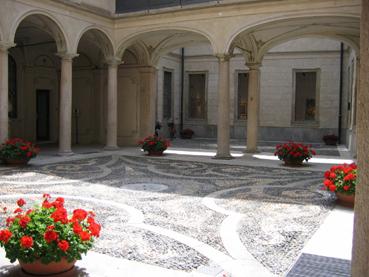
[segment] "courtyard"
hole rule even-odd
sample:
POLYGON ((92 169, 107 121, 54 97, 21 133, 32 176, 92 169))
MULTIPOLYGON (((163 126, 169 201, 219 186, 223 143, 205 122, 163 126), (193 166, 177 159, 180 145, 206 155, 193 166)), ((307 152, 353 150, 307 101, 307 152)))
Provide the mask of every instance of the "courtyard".
MULTIPOLYGON (((0 166, 0 206, 10 207, 20 196, 30 203, 44 193, 65 197, 68 208, 82 207, 96 212, 98 221, 102 224, 102 233, 90 254, 77 264, 80 276, 120 276, 124 273, 137 276, 285 276, 300 256, 308 255, 340 258, 346 260, 326 276, 336 276, 334 270, 339 270, 340 276, 349 276, 349 267, 353 210, 336 208, 334 196, 321 189, 323 172, 333 163, 350 162, 344 148, 315 146, 318 153, 316 160, 300 168, 287 168, 279 161, 273 159, 271 143, 261 143, 260 152, 256 155, 243 154, 242 141, 232 141, 231 153, 238 158, 228 161, 211 159, 216 141, 198 139, 189 141, 175 140, 164 157, 148 157, 137 148, 124 148, 113 152, 103 151, 98 147, 76 147, 76 155, 68 157, 57 157, 55 147, 45 147, 45 152, 31 162, 30 166, 19 168, 0 166), (334 228, 341 224, 341 234, 348 236, 339 247, 330 245, 336 238, 329 228, 334 228), (98 268, 97 261, 107 266, 98 268)), ((17 276, 18 268, 10 265, 1 254, 0 276, 17 276)))

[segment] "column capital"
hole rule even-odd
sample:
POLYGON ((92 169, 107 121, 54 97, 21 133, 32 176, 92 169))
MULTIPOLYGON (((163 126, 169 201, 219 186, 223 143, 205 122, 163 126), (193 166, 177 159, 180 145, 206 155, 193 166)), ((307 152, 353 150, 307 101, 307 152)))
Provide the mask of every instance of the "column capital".
POLYGON ((107 57, 106 60, 107 65, 110 66, 115 67, 119 66, 119 65, 124 63, 121 59, 117 57, 111 56, 112 57, 107 57))
POLYGON ((252 62, 244 64, 250 69, 248 70, 260 70, 260 68, 262 65, 261 63, 252 62))
POLYGON ((61 52, 55 54, 63 60, 70 61, 74 60, 72 59, 79 56, 79 54, 77 53, 61 52))
POLYGON ((226 62, 230 60, 231 56, 231 54, 227 53, 219 53, 214 55, 218 58, 218 60, 221 62, 226 62))
POLYGON ((12 42, 8 42, 0 41, 0 51, 3 52, 7 52, 9 48, 11 48, 15 46, 16 46, 16 44, 12 42))

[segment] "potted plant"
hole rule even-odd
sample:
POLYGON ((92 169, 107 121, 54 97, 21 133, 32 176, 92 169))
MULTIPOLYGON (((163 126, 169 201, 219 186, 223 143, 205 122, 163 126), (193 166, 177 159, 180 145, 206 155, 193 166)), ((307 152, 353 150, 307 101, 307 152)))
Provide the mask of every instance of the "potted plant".
POLYGON ((138 143, 144 151, 147 151, 149 156, 162 156, 164 151, 170 146, 170 141, 161 137, 153 135, 152 135, 145 138, 138 143))
POLYGON ((331 134, 323 136, 323 141, 324 141, 326 145, 335 145, 333 146, 337 145, 338 138, 337 136, 333 134, 331 134))
MULTIPOLYGON (((87 252, 92 246, 94 241, 94 237, 99 237, 101 226, 95 221, 93 212, 88 212, 82 209, 77 209, 69 216, 67 211, 64 207, 64 199, 60 197, 51 202, 51 196, 45 193, 41 206, 37 205, 29 209, 25 208, 26 203, 22 198, 17 201, 18 208, 6 219, 6 228, 0 231, 0 245, 5 248, 6 256, 12 263, 18 260, 23 270, 30 274, 47 276, 67 271, 73 268, 76 261, 81 259, 81 254, 87 252)), ((4 207, 4 211, 8 210, 4 207)))
POLYGON ((27 141, 20 138, 12 138, 3 143, 0 147, 0 158, 4 163, 9 164, 22 165, 27 164, 29 160, 37 156, 39 152, 39 148, 32 143, 27 141))
POLYGON ((184 130, 180 131, 180 135, 182 139, 191 139, 194 134, 194 131, 192 129, 188 128, 185 128, 187 129, 182 129, 184 130))
POLYGON ((299 143, 291 142, 280 145, 277 145, 276 148, 274 155, 277 156, 281 160, 285 162, 285 165, 290 166, 301 166, 304 160, 307 162, 314 155, 316 155, 316 151, 312 150, 310 145, 306 145, 299 143))
POLYGON ((330 170, 326 171, 324 175, 325 178, 324 183, 324 189, 335 193, 337 198, 340 203, 346 206, 353 206, 355 199, 355 194, 357 178, 357 165, 354 163, 351 164, 337 165, 331 167, 330 170))

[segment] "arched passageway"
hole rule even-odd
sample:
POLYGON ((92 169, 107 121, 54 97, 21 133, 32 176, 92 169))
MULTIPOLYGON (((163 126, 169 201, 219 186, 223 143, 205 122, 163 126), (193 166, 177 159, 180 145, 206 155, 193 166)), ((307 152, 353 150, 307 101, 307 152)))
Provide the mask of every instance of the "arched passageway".
POLYGON ((9 82, 1 93, 2 97, 0 102, 2 106, 0 118, 1 125, 0 129, 1 141, 4 141, 9 135, 22 137, 32 141, 45 142, 57 142, 59 137, 58 124, 59 90, 60 80, 59 76, 60 60, 55 54, 65 53, 67 46, 67 41, 62 30, 56 20, 48 15, 42 13, 32 12, 19 17, 13 26, 11 35, 15 44, 9 45, 4 54, 2 62, 7 63, 8 69, 7 73, 9 82))
POLYGON ((352 17, 332 16, 327 16, 323 17, 305 17, 284 19, 260 24, 256 26, 246 28, 233 35, 232 40, 228 42, 229 47, 229 51, 233 52, 236 49, 244 54, 249 77, 248 90, 248 99, 247 108, 248 112, 247 125, 247 151, 252 153, 257 151, 257 145, 259 133, 260 117, 260 72, 264 56, 270 49, 288 41, 305 37, 317 37, 335 39, 343 42, 350 46, 356 53, 359 48, 358 44, 359 34, 359 18, 352 17))

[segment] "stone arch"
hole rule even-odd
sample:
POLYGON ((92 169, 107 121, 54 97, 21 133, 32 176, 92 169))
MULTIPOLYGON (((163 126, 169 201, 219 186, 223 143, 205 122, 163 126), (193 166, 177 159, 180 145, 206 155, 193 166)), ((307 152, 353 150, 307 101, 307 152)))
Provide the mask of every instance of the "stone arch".
POLYGON ((277 46, 287 42, 293 40, 301 38, 305 38, 309 37, 314 38, 326 38, 334 40, 341 42, 343 42, 348 45, 354 50, 356 55, 358 55, 359 51, 359 45, 354 41, 347 37, 338 35, 333 35, 313 34, 306 34, 302 35, 298 35, 291 37, 286 37, 276 40, 274 40, 269 43, 264 45, 259 51, 258 58, 261 59, 268 51, 277 46))
POLYGON ((174 49, 193 44, 200 40, 200 42, 207 41, 212 47, 215 54, 218 48, 210 35, 199 30, 190 28, 175 27, 173 28, 156 28, 145 30, 141 32, 135 33, 121 40, 118 45, 117 52, 117 57, 123 57, 125 50, 137 44, 147 55, 148 53, 149 64, 155 64, 161 55, 174 49), (156 36, 159 37, 156 42, 152 38, 156 36))
POLYGON ((142 65, 146 65, 150 64, 150 54, 147 48, 142 42, 138 42, 127 48, 123 55, 122 60, 123 58, 123 63, 127 62, 124 59, 124 58, 127 53, 128 52, 135 57, 136 63, 137 64, 142 65))
POLYGON ((68 52, 70 49, 69 42, 68 40, 62 24, 52 15, 42 10, 32 10, 18 17, 14 23, 11 28, 9 41, 14 41, 17 30, 21 23, 28 19, 33 19, 33 23, 35 27, 41 30, 46 32, 53 37, 57 46, 58 52, 68 52))
POLYGON ((74 52, 77 52, 81 39, 85 36, 89 39, 90 39, 91 44, 92 43, 101 50, 106 60, 114 56, 115 52, 114 45, 113 41, 107 31, 95 26, 88 26, 80 32, 78 36, 75 44, 73 48, 74 52))
POLYGON ((252 61, 259 62, 265 53, 275 46, 284 42, 295 39, 305 37, 324 37, 342 41, 348 44, 357 52, 359 48, 359 25, 360 19, 354 16, 340 15, 314 16, 306 15, 287 18, 274 18, 261 21, 252 25, 242 27, 232 34, 225 46, 226 51, 230 51, 241 44, 241 48, 252 61))

